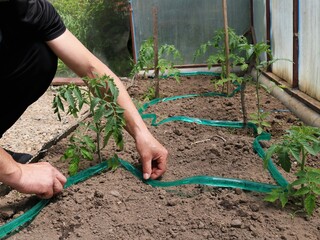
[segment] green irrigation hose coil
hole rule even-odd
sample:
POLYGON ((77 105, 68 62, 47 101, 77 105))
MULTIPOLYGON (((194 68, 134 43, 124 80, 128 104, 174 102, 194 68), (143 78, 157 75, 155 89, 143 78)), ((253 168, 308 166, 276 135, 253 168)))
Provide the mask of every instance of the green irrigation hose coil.
MULTIPOLYGON (((136 168, 125 160, 120 159, 121 166, 130 172, 140 180, 154 187, 170 187, 191 184, 206 185, 215 187, 238 188, 245 190, 266 193, 270 192, 273 189, 287 186, 288 182, 281 174, 273 163, 270 158, 268 162, 268 170, 275 181, 277 185, 251 181, 240 179, 226 178, 211 176, 194 176, 174 181, 165 182, 156 180, 144 180, 141 171, 136 168)), ((184 116, 176 116, 167 118, 157 122, 157 116, 153 113, 146 114, 144 112, 147 108, 160 102, 166 102, 186 98, 213 96, 231 97, 240 90, 239 86, 229 95, 213 92, 198 94, 191 94, 160 99, 156 99, 143 105, 139 110, 139 112, 143 119, 151 119, 151 125, 155 126, 174 121, 181 121, 189 123, 195 123, 214 127, 243 128, 243 123, 230 121, 219 121, 195 118, 184 116)), ((0 238, 2 239, 12 235, 31 222, 50 201, 50 199, 41 200, 29 210, 20 216, 0 227, 0 238)), ((108 162, 103 162, 97 165, 80 172, 76 175, 68 178, 64 187, 66 188, 83 181, 105 170, 109 169, 108 162)), ((265 157, 265 153, 260 145, 259 141, 264 140, 270 140, 270 134, 262 133, 254 139, 253 146, 254 149, 261 158, 265 157)), ((193 72, 184 75, 216 75, 215 73, 193 72)), ((257 128, 254 124, 250 123, 247 125, 256 132, 257 128)))

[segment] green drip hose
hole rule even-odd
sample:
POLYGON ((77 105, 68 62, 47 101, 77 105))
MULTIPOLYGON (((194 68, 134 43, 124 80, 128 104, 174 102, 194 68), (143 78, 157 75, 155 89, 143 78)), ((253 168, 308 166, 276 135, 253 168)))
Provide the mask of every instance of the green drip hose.
MULTIPOLYGON (((222 75, 219 73, 204 71, 190 71, 188 72, 180 72, 176 75, 181 76, 196 76, 200 75, 209 76, 214 76, 219 77, 222 75)), ((167 75, 165 74, 160 77, 163 78, 174 77, 175 75, 176 74, 171 74, 167 75)))
MULTIPOLYGON (((243 128, 243 122, 228 121, 224 121, 201 119, 184 116, 175 116, 167 118, 157 122, 157 118, 156 114, 152 113, 143 113, 151 106, 157 104, 161 102, 166 102, 171 101, 188 98, 200 97, 219 96, 232 97, 241 90, 241 86, 238 84, 235 85, 239 86, 229 95, 217 92, 212 92, 197 94, 191 94, 187 95, 175 96, 167 98, 159 99, 161 98, 155 99, 145 104, 138 110, 143 119, 151 119, 151 126, 158 126, 165 123, 176 121, 180 121, 199 124, 204 125, 216 127, 241 128, 243 128)), ((285 187, 288 185, 288 181, 284 178, 273 163, 271 159, 268 160, 267 168, 273 178, 281 187, 285 187)), ((262 159, 263 157, 264 159, 265 153, 259 141, 264 140, 270 140, 271 137, 269 133, 263 132, 254 139, 253 146, 254 149, 262 159)), ((253 129, 256 134, 257 132, 257 128, 255 124, 249 122, 246 126, 253 129)))
POLYGON ((191 184, 204 185, 218 187, 235 188, 239 188, 245 190, 265 193, 269 192, 273 189, 278 188, 280 186, 263 183, 259 183, 251 181, 244 180, 238 179, 225 178, 210 176, 196 176, 185 178, 178 180, 165 182, 151 179, 147 180, 143 180, 142 172, 137 169, 127 162, 123 160, 120 160, 122 166, 138 178, 148 184, 154 187, 169 187, 185 185, 191 184))
MULTIPOLYGON (((132 165, 124 160, 120 159, 121 166, 130 172, 135 176, 144 182, 154 187, 170 187, 191 184, 197 184, 217 187, 234 188, 239 188, 245 190, 266 193, 270 192, 273 189, 286 186, 289 184, 276 167, 270 158, 268 162, 268 170, 278 185, 256 182, 239 179, 226 178, 210 176, 195 176, 173 181, 166 182, 155 180, 144 180, 141 172, 132 165)), ((243 128, 243 123, 230 121, 220 121, 201 119, 183 116, 176 116, 164 119, 158 122, 156 114, 150 113, 149 114, 143 113, 147 108, 160 102, 166 102, 180 99, 198 97, 216 96, 231 97, 241 89, 239 85, 230 95, 222 94, 224 93, 211 92, 199 94, 192 94, 159 99, 155 99, 143 105, 139 110, 139 112, 143 119, 151 119, 151 125, 155 126, 174 121, 181 121, 216 127, 243 128)), ((36 205, 22 215, 0 227, 0 239, 8 237, 12 235, 31 222, 50 201, 50 199, 45 199, 39 201, 36 205)), ((66 188, 83 181, 105 170, 109 169, 107 161, 82 171, 74 176, 68 178, 64 188, 66 188)), ((270 134, 262 133, 254 139, 253 146, 254 149, 261 158, 265 157, 265 153, 260 145, 259 141, 264 140, 270 140, 270 134)), ((218 76, 219 74, 208 72, 192 72, 182 74, 186 76, 205 75, 218 76)), ((247 126, 256 132, 257 128, 254 124, 249 122, 247 126)))

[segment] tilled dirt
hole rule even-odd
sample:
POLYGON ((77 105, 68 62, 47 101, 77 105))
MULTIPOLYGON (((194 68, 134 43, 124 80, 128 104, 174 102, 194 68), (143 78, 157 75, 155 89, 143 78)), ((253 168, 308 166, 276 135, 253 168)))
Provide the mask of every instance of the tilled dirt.
MULTIPOLYGON (((121 167, 113 172, 104 172, 85 181, 66 189, 51 201, 29 225, 9 239, 161 239, 309 239, 313 240, 320 239, 320 229, 319 208, 310 218, 298 211, 297 206, 290 202, 284 210, 278 204, 271 204, 263 201, 265 194, 238 189, 211 187, 200 185, 187 185, 165 188, 154 188, 138 179, 121 167)), ((275 184, 269 173, 263 167, 262 161, 253 150, 252 145, 254 134, 247 130, 205 126, 194 123, 178 122, 170 122, 150 129, 159 141, 165 145, 170 153, 168 169, 160 181, 170 181, 198 175, 225 177, 275 184)), ((190 98, 160 103, 149 108, 146 112, 155 112, 159 120, 173 116, 182 115, 204 119, 241 121, 240 100, 239 93, 230 98, 220 97, 206 97, 190 98)), ((289 126, 302 123, 276 99, 261 90, 263 111, 271 111, 269 120, 272 127, 267 129, 273 136, 271 141, 261 143, 265 148, 279 138, 289 126)), ((213 91, 213 86, 209 77, 184 77, 179 84, 173 79, 160 80, 161 97, 166 97, 186 94, 213 91)), ((39 200, 35 197, 11 191, 8 195, 1 197, 0 210, 2 224, 23 213, 39 200)), ((67 164, 59 159, 68 145, 68 137, 58 142, 48 150, 46 156, 41 160, 50 162, 67 175, 67 164)), ((125 133, 125 150, 118 153, 120 157, 139 167, 139 159, 132 138, 125 133)), ((129 90, 139 106, 139 100, 150 84, 145 80, 138 80, 129 90)), ((253 112, 256 108, 256 100, 253 87, 247 87, 248 111, 253 112)), ((115 151, 112 143, 103 151, 106 158, 115 151)), ((82 169, 98 164, 95 162, 85 162, 81 165, 82 169)), ((288 180, 292 180, 293 176, 280 171, 288 180)))

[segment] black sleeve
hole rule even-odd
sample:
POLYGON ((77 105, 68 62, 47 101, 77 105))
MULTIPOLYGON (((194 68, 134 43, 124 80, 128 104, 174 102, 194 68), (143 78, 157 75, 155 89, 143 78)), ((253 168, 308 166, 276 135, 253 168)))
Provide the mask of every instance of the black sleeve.
POLYGON ((24 24, 26 24, 37 32, 43 40, 48 41, 52 40, 56 38, 62 34, 66 29, 64 24, 59 15, 51 3, 46 0, 11 0, 15 10, 19 17, 20 21, 24 24))

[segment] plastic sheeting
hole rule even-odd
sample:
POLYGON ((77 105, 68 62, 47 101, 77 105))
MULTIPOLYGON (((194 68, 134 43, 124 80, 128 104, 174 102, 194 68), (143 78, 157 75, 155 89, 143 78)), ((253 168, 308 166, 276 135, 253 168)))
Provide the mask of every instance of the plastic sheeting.
MULTIPOLYGON (((253 0, 253 26, 255 33, 256 41, 259 42, 266 42, 266 1, 264 0, 253 0)), ((266 55, 262 56, 263 60, 267 60, 266 55)))
POLYGON ((319 23, 320 21, 320 1, 316 0, 310 0, 306 1, 300 1, 300 27, 299 40, 300 38, 299 46, 300 50, 299 55, 299 86, 300 90, 304 92, 308 95, 317 99, 320 100, 320 70, 319 66, 320 52, 320 41, 319 43, 320 35, 319 23))
POLYGON ((266 40, 266 1, 264 0, 254 0, 253 3, 253 21, 256 38, 257 42, 265 42, 266 40))
MULTIPOLYGON (((205 63, 206 57, 197 59, 194 63, 194 53, 202 44, 212 39, 215 30, 223 28, 223 21, 222 0, 147 0, 131 0, 131 4, 133 11, 132 15, 134 36, 134 43, 137 60, 138 58, 138 52, 143 41, 153 36, 153 22, 152 11, 153 7, 158 7, 159 45, 166 44, 173 44, 180 52, 183 56, 183 61, 179 64, 205 63)), ((239 34, 244 34, 250 27, 250 0, 228 0, 228 17, 229 27, 233 28, 239 34)))
POLYGON ((293 74, 293 63, 292 65, 293 57, 293 0, 282 0, 280 1, 276 0, 272 0, 271 3, 271 45, 272 53, 274 58, 283 59, 288 59, 292 61, 280 60, 273 64, 272 69, 273 73, 280 77, 280 78, 285 79, 288 83, 292 84, 293 74))

